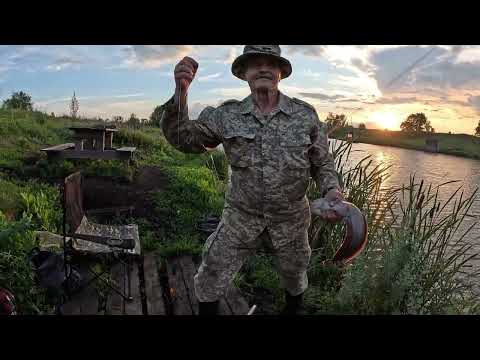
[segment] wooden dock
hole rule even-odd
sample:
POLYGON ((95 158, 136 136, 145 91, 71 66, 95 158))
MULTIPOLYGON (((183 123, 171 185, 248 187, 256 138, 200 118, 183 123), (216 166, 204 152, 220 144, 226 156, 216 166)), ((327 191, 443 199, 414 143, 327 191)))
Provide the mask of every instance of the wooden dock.
MULTIPOLYGON (((128 288, 130 284, 130 294, 134 300, 130 301, 125 300, 118 294, 112 291, 107 298, 104 305, 100 304, 100 299, 94 285, 89 286, 80 293, 72 298, 70 302, 64 305, 63 311, 64 315, 147 315, 168 316, 185 315, 189 316, 198 315, 198 302, 195 296, 193 285, 193 279, 198 265, 193 260, 191 256, 181 256, 162 261, 153 254, 147 254, 135 261, 130 269, 118 264, 112 268, 111 277, 120 288, 128 293, 128 288)), ((232 285, 220 302, 219 315, 247 315, 249 306, 238 290, 232 285)))

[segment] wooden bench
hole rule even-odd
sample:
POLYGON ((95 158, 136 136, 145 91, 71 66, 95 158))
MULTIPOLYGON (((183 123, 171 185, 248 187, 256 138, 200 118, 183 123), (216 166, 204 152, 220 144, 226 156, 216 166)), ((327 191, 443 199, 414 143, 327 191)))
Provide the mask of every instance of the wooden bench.
POLYGON ((62 144, 46 148, 45 148, 40 151, 49 152, 60 152, 66 150, 71 149, 75 147, 75 144, 73 143, 64 143, 66 144, 62 144))

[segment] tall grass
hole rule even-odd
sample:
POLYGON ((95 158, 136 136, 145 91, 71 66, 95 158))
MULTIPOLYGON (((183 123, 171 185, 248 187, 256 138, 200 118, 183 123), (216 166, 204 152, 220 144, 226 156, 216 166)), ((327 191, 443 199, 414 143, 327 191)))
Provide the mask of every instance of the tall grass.
POLYGON ((478 303, 474 295, 475 277, 479 275, 479 270, 471 268, 474 259, 478 257, 473 244, 464 240, 476 224, 472 224, 459 234, 460 226, 464 221, 476 196, 476 191, 467 198, 459 187, 443 205, 438 199, 438 193, 446 183, 434 187, 425 185, 423 180, 419 182, 412 176, 409 183, 397 189, 382 189, 382 184, 388 176, 388 167, 380 165, 372 167, 368 157, 348 170, 345 165, 351 145, 343 142, 334 151, 337 169, 345 184, 345 193, 347 200, 357 205, 367 216, 369 228, 369 241, 362 254, 347 269, 339 269, 325 263, 339 245, 342 236, 337 232, 339 225, 326 225, 317 219, 311 229, 312 242, 316 244, 310 268, 311 288, 307 296, 311 311, 315 313, 394 314, 427 314, 474 313, 478 311, 478 303), (320 234, 323 229, 322 242, 314 241, 320 234))

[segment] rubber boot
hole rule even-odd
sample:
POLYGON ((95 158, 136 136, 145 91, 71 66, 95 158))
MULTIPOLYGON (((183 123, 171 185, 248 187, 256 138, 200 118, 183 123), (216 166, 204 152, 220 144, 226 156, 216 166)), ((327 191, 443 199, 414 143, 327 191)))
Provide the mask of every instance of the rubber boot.
POLYGON ((215 301, 213 302, 199 302, 199 316, 213 316, 218 315, 218 311, 219 301, 215 301))
POLYGON ((286 304, 281 314, 282 315, 288 316, 295 315, 304 315, 303 302, 304 293, 302 293, 296 296, 293 296, 288 293, 288 291, 285 291, 285 298, 286 304))

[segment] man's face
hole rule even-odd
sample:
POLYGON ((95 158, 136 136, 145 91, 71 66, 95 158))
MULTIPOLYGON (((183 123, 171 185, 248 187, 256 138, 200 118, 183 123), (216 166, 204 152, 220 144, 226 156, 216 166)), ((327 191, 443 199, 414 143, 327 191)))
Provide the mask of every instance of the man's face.
POLYGON ((274 57, 258 55, 249 60, 246 66, 245 77, 250 87, 252 92, 259 89, 270 90, 278 90, 278 84, 281 78, 281 70, 279 64, 274 57))

